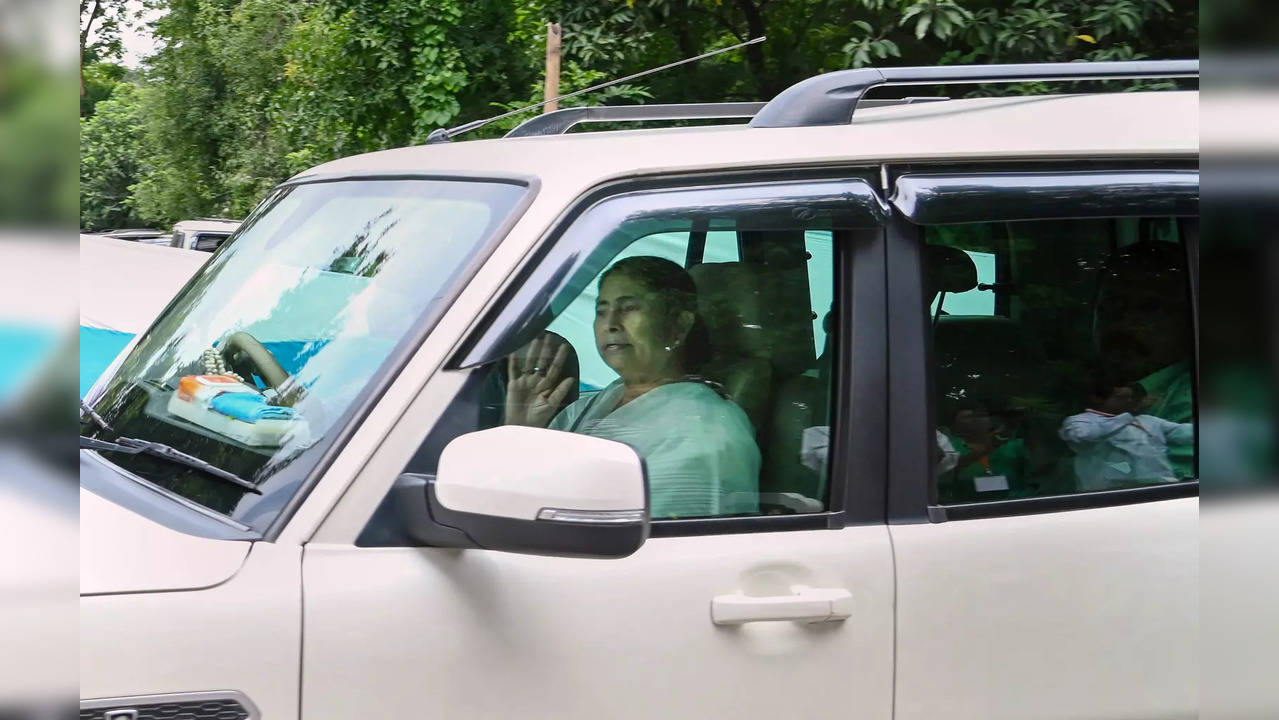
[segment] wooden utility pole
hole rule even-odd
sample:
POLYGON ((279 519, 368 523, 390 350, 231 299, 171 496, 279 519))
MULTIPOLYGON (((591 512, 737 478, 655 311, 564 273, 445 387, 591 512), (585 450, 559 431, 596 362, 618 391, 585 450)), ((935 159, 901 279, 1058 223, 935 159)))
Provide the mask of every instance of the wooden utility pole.
MULTIPOLYGON (((546 72, 544 87, 545 87, 545 100, 551 100, 559 95, 561 59, 561 40, 562 32, 560 23, 549 23, 547 29, 546 72)), ((558 110, 558 102, 550 102, 543 107, 543 114, 558 110)))

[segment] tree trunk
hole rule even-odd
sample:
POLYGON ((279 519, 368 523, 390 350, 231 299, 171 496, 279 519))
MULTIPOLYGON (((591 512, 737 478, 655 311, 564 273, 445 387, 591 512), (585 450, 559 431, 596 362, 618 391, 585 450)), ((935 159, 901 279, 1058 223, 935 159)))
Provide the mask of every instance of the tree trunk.
MULTIPOLYGON (((745 48, 747 64, 754 79, 759 97, 764 100, 768 100, 775 96, 780 90, 769 76, 762 44, 755 44, 745 48)), ((738 0, 737 4, 745 17, 747 25, 747 39, 752 39, 766 35, 767 26, 762 11, 762 3, 758 6, 751 0, 738 0)))
POLYGON ((80 89, 80 97, 83 98, 86 93, 86 89, 84 77, 84 56, 88 37, 95 21, 102 14, 101 0, 95 0, 88 19, 85 24, 80 33, 80 57, 79 61, 80 89))

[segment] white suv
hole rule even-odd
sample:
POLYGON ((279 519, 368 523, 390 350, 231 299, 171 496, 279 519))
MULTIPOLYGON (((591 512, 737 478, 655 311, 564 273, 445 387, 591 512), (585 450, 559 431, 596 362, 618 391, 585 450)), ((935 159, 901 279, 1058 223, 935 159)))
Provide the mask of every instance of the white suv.
POLYGON ((875 85, 1198 75, 1197 61, 847 71, 809 79, 761 106, 570 109, 534 119, 505 139, 425 145, 346 158, 309 170, 278 187, 87 396, 81 427, 81 718, 369 718, 530 716, 564 718, 1160 718, 1196 716, 1198 92, 1179 91, 858 103, 875 85), (562 134, 575 121, 751 115, 742 125, 562 134))

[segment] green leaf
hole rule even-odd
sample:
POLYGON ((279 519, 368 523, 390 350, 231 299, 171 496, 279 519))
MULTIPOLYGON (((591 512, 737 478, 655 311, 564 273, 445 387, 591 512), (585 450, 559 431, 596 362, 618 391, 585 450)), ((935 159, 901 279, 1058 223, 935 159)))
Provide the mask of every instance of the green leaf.
POLYGON ((923 39, 927 32, 932 20, 931 15, 923 15, 916 26, 915 35, 917 39, 923 39))
POLYGON ((950 17, 947 13, 942 13, 937 16, 934 26, 934 34, 938 37, 944 39, 950 36, 952 29, 950 17))

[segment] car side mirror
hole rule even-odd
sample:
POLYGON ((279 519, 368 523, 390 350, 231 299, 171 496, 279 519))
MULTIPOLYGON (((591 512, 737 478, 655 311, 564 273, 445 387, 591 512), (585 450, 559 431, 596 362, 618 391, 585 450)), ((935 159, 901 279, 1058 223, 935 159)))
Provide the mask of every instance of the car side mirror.
POLYGON ((458 436, 441 453, 437 476, 404 474, 396 482, 397 504, 408 535, 424 545, 473 548, 553 556, 616 558, 632 554, 646 541, 649 530, 648 486, 643 461, 633 448, 625 444, 580 434, 517 426, 504 426, 458 436))

